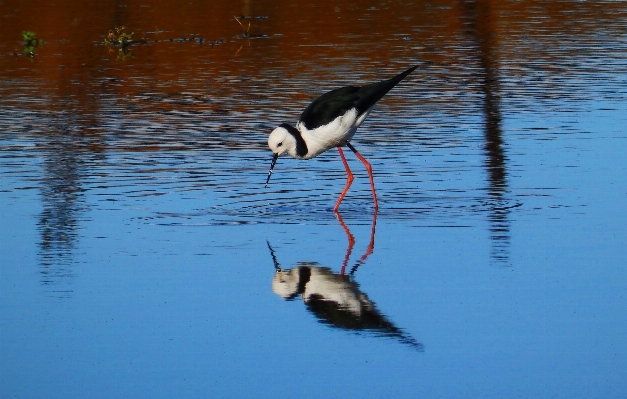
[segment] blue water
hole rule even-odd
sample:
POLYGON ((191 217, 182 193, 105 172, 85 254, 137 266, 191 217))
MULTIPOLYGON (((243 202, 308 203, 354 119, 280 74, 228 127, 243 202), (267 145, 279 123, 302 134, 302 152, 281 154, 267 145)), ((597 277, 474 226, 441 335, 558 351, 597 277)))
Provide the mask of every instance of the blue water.
MULTIPOLYGON (((453 61, 428 64, 383 100, 352 142, 374 167, 379 207, 375 222, 367 176, 360 162, 347 152, 356 179, 337 216, 331 211, 346 177, 336 150, 308 162, 280 158, 268 189, 263 187, 272 155, 265 144, 268 132, 280 122, 295 121, 308 99, 286 102, 282 86, 268 83, 287 70, 280 66, 248 74, 250 102, 237 77, 210 96, 203 85, 207 75, 189 79, 189 91, 168 92, 167 84, 125 77, 136 94, 123 99, 109 92, 94 94, 103 108, 56 107, 57 96, 36 94, 40 81, 4 81, 0 90, 12 94, 0 101, 0 394, 2 398, 221 397, 266 397, 619 398, 627 396, 627 249, 627 132, 626 36, 593 24, 594 30, 580 38, 557 40, 563 51, 546 58, 500 58, 497 65, 476 66, 471 49, 450 47, 453 61), (315 301, 322 294, 360 302, 363 312, 380 324, 369 324, 346 307, 337 309, 315 301), (312 273, 308 287, 298 287, 297 274, 312 273)), ((371 80, 389 77, 413 60, 399 57, 388 69, 375 59, 359 64, 360 71, 371 80)), ((307 71, 286 85, 309 96, 320 95, 307 71)), ((328 70, 325 90, 351 81, 351 70, 328 70)), ((281 36, 252 44, 250 51, 261 56, 265 47, 281 45, 281 36)), ((502 43, 499 52, 526 42, 523 33, 502 43)), ((106 68, 107 79, 127 70, 113 61, 106 68)))

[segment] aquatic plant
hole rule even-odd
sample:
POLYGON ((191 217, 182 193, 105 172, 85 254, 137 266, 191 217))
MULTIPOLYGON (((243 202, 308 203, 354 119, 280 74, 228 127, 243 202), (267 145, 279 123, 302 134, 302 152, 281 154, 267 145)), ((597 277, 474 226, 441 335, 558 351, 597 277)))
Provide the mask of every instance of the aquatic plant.
POLYGON ((134 32, 128 33, 125 26, 119 26, 121 27, 116 27, 112 30, 110 30, 104 40, 104 45, 111 45, 118 46, 124 48, 129 45, 133 43, 132 37, 133 39, 134 32))
POLYGON ((23 42, 23 46, 22 53, 31 57, 32 59, 36 54, 36 47, 44 43, 44 41, 37 38, 36 32, 30 31, 23 31, 22 34, 23 42))
MULTIPOLYGON (((133 52, 127 47, 139 41, 134 41, 133 38, 134 32, 128 33, 125 26, 116 26, 113 30, 109 30, 104 40, 104 44, 108 46, 114 46, 119 48, 117 59, 123 61, 134 56, 133 52)), ((139 42, 146 42, 144 40, 139 42)))

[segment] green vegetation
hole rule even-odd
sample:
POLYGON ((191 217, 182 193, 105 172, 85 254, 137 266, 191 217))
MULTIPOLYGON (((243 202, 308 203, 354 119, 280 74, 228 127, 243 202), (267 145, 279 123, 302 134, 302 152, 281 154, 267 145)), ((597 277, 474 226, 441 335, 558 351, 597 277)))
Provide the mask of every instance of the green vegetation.
POLYGON ((133 39, 134 32, 128 33, 126 31, 126 27, 121 26, 119 27, 115 27, 114 30, 110 30, 104 40, 104 45, 111 45, 118 46, 124 48, 129 45, 133 43, 132 37, 133 39))
POLYGON ((38 45, 45 44, 43 40, 38 39, 36 33, 32 31, 23 31, 22 34, 23 42, 23 46, 22 53, 31 57, 32 59, 36 54, 36 49, 38 45))
POLYGON ((104 40, 104 44, 110 46, 114 46, 119 47, 119 50, 117 59, 123 61, 134 56, 132 50, 128 49, 127 47, 134 43, 133 38, 134 32, 128 33, 125 26, 119 26, 121 27, 116 27, 112 30, 110 30, 104 40))

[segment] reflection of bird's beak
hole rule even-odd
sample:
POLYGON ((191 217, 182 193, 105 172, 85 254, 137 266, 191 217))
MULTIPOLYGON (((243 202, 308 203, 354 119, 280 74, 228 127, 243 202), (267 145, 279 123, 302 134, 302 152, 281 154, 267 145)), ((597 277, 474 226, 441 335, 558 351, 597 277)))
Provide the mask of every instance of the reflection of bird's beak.
POLYGON ((273 171, 273 169, 278 158, 279 154, 280 153, 275 153, 273 157, 270 169, 268 175, 267 180, 265 186, 266 189, 268 184, 273 171))

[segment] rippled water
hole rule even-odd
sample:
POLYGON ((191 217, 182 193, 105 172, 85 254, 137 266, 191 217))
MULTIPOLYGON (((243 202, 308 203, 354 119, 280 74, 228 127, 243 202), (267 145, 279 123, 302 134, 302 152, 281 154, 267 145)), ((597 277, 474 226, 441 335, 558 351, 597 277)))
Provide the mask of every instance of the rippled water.
POLYGON ((623 2, 464 2, 261 3, 168 5, 155 1, 142 3, 42 6, 33 14, 25 6, 0 1, 0 170, 1 264, 0 397, 352 397, 625 397, 625 336, 627 164, 625 152, 627 117, 627 8, 623 2), (421 66, 382 100, 352 141, 373 166, 380 209, 374 213, 367 173, 351 152, 346 155, 356 178, 337 215, 331 211, 347 177, 335 149, 307 162, 280 157, 268 189, 263 188, 272 156, 265 139, 280 122, 294 123, 311 99, 336 87, 387 79, 412 65, 421 66), (102 43, 109 29, 125 24, 141 40, 124 51, 102 43), (44 42, 32 56, 21 51, 20 32, 32 28, 44 42))

